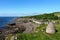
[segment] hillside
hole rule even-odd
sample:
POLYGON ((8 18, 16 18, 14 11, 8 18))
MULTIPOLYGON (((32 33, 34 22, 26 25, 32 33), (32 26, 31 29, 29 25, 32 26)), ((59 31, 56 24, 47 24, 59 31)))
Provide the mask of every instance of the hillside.
POLYGON ((44 24, 43 24, 39 26, 34 30, 36 31, 32 33, 28 33, 24 34, 25 33, 21 34, 23 33, 19 34, 18 33, 19 37, 18 40, 60 40, 60 23, 58 22, 60 22, 58 18, 58 15, 60 15, 60 12, 55 12, 53 13, 49 14, 51 13, 47 14, 43 14, 41 15, 29 16, 25 18, 29 18, 40 19, 46 20, 45 19, 51 20, 55 20, 56 21, 57 19, 57 23, 55 23, 55 27, 57 31, 56 32, 55 34, 48 34, 44 31, 46 31, 46 26, 48 25, 44 24))
POLYGON ((47 13, 39 15, 29 16, 25 16, 28 18, 32 18, 39 19, 43 19, 46 20, 44 19, 48 20, 46 19, 53 20, 58 20, 58 17, 60 17, 60 12, 55 12, 51 13, 47 13))
POLYGON ((60 12, 54 12, 55 15, 58 16, 60 15, 60 12))

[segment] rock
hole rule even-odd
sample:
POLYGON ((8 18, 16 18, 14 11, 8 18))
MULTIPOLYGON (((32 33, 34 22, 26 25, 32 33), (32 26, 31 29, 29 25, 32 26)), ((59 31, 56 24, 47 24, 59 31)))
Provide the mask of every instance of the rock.
POLYGON ((55 27, 53 22, 49 22, 48 26, 46 28, 46 33, 53 34, 55 33, 55 27))
POLYGON ((15 28, 16 27, 16 23, 10 23, 12 24, 8 24, 7 27, 10 28, 15 28))

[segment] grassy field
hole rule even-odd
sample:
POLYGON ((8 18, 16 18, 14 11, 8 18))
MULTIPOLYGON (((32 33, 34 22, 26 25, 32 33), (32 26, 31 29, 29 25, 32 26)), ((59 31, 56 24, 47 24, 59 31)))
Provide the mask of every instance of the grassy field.
POLYGON ((45 31, 45 29, 47 25, 43 24, 41 25, 40 26, 36 28, 35 32, 31 33, 25 33, 27 34, 21 33, 19 35, 18 40, 60 40, 60 24, 56 24, 55 26, 58 32, 57 32, 54 34, 47 34, 45 31))

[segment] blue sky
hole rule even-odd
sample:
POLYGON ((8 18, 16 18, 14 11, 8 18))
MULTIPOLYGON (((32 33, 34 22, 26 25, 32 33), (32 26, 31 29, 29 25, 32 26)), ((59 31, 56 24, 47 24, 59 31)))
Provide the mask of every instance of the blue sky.
POLYGON ((57 12, 59 11, 60 13, 60 0, 0 0, 0 16, 21 16, 30 15, 34 15, 44 13, 57 12))

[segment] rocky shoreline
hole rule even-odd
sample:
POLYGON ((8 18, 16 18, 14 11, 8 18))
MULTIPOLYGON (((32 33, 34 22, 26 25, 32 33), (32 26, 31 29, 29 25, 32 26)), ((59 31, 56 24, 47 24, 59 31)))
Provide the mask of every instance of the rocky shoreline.
POLYGON ((11 23, 7 24, 5 28, 0 30, 0 37, 3 37, 1 38, 0 39, 4 39, 6 37, 10 34, 13 35, 18 32, 22 33, 20 32, 25 33, 29 33, 33 32, 36 26, 39 26, 37 24, 33 24, 29 19, 25 18, 18 18, 14 19, 11 23))

